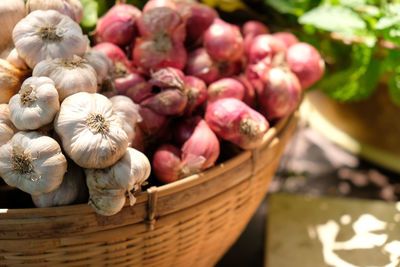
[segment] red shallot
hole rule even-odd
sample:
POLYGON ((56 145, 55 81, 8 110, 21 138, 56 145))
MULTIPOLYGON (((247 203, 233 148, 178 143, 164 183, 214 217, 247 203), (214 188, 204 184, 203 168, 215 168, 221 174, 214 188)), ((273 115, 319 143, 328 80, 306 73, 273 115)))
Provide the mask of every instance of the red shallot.
POLYGON ((243 99, 245 93, 245 89, 241 82, 238 81, 232 78, 223 78, 212 83, 208 86, 207 93, 207 98, 208 102, 213 102, 219 99, 224 98, 232 97, 240 100, 244 100, 243 99))
POLYGON ((141 11, 137 8, 131 5, 127 4, 120 4, 113 7, 103 16, 98 20, 96 27, 96 34, 95 39, 97 43, 106 42, 110 42, 122 46, 130 44, 136 36, 135 29, 136 22, 141 15, 141 11))
POLYGON ((265 117, 239 100, 234 98, 224 98, 209 104, 206 111, 205 118, 206 121, 212 130, 220 137, 235 144, 244 149, 253 149, 260 145, 266 132, 269 128, 269 124, 265 117))
POLYGON ((281 118, 288 115, 296 109, 300 103, 302 90, 298 79, 293 73, 280 67, 276 67, 271 69, 268 73, 261 77, 264 85, 262 90, 256 90, 263 114, 270 120, 281 118))
POLYGON ((205 120, 200 120, 194 129, 193 133, 190 137, 184 144, 181 149, 182 153, 182 175, 185 177, 199 172, 212 166, 213 166, 219 155, 220 151, 219 142, 217 137, 213 131, 209 127, 205 120))
POLYGON ((243 39, 238 26, 230 24, 218 18, 217 17, 204 33, 203 45, 206 50, 211 57, 215 60, 219 61, 226 60, 233 61, 238 60, 242 57, 243 47, 243 39))
POLYGON ((170 144, 164 144, 159 147, 154 154, 153 158, 152 163, 153 170, 158 180, 164 183, 170 183, 180 179, 182 164, 180 157, 181 157, 181 151, 176 147, 170 144))
POLYGON ((298 77, 301 84, 303 90, 308 88, 321 78, 324 72, 325 64, 318 51, 312 46, 306 43, 301 42, 293 45, 288 49, 286 57, 286 61, 288 66, 294 74, 298 77))

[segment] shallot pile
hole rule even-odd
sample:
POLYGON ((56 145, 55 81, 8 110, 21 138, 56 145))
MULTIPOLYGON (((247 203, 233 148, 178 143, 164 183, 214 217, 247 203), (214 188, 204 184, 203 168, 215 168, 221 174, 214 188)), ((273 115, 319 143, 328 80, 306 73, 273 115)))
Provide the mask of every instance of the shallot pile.
POLYGON ((31 195, 32 203, 39 208, 88 202, 98 214, 109 216, 121 211, 128 197, 131 206, 135 203, 134 193, 140 191, 152 172, 151 183, 170 183, 214 166, 228 143, 243 149, 253 149, 259 146, 270 126, 280 119, 292 113, 300 104, 302 92, 320 79, 324 71, 324 63, 316 49, 287 32, 270 33, 266 25, 256 21, 249 21, 241 25, 234 25, 222 20, 214 9, 196 1, 149 0, 142 10, 128 4, 117 4, 98 20, 91 46, 89 37, 83 34, 79 24, 83 10, 79 0, 27 0, 1 0, 0 8, 0 20, 2 27, 0 46, 0 175, 7 184, 31 195))
POLYGON ((253 149, 259 146, 271 123, 292 113, 299 106, 302 92, 320 79, 324 71, 324 62, 316 49, 309 44, 300 42, 293 34, 286 32, 269 33, 268 26, 256 21, 249 21, 240 26, 231 24, 221 19, 216 11, 208 6, 194 1, 160 0, 149 0, 142 10, 127 4, 118 4, 108 11, 97 23, 94 49, 105 53, 113 63, 112 79, 118 94, 130 97, 138 106, 142 121, 136 125, 136 139, 131 146, 147 153, 152 159, 152 170, 159 182, 169 183, 202 171, 214 165, 220 154, 222 141, 228 141, 243 149, 253 149))

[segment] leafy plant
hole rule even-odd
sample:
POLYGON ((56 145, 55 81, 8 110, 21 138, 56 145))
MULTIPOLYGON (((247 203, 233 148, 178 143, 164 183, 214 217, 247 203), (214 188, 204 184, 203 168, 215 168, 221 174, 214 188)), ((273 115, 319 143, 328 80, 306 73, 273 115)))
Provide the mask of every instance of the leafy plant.
POLYGON ((389 1, 385 0, 279 0, 264 0, 266 4, 283 16, 296 18, 296 25, 291 26, 300 39, 311 43, 320 50, 327 63, 327 69, 324 79, 313 87, 320 89, 335 99, 342 101, 358 101, 369 97, 374 91, 378 82, 384 78, 388 84, 390 94, 394 103, 400 105, 400 67, 396 67, 400 61, 400 0, 389 1))

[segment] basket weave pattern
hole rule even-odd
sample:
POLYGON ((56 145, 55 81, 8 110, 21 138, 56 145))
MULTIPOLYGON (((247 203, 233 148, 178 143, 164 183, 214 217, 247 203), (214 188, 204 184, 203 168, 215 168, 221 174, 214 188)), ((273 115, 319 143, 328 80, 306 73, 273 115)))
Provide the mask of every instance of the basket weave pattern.
POLYGON ((204 172, 164 186, 150 188, 138 196, 137 202, 133 207, 125 206, 122 211, 110 218, 98 215, 86 205, 77 205, 53 208, 6 210, 0 212, 0 266, 16 266, 20 264, 32 266, 102 266, 106 265, 125 266, 213 266, 238 238, 246 226, 265 195, 285 146, 295 130, 297 119, 297 113, 282 120, 266 134, 263 145, 256 149, 243 152, 231 159, 204 172))

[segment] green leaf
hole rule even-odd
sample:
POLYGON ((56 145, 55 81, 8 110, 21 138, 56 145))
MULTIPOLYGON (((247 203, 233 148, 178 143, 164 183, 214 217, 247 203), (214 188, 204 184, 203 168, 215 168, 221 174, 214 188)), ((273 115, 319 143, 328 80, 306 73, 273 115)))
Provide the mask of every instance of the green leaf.
POLYGON ((355 101, 368 98, 374 91, 379 80, 381 72, 381 61, 372 59, 373 49, 364 45, 354 45, 352 52, 352 64, 346 69, 329 75, 316 85, 333 98, 340 101, 355 101))
POLYGON ((396 105, 400 106, 400 73, 396 73, 390 78, 389 83, 389 92, 392 100, 396 105))
POLYGON ((325 6, 320 6, 311 10, 304 14, 299 18, 299 23, 313 25, 318 28, 327 31, 340 33, 346 35, 353 35, 356 30, 366 30, 366 24, 364 20, 355 12, 350 8, 342 6, 325 6))
POLYGON ((378 30, 380 30, 388 28, 393 26, 399 23, 400 21, 400 16, 395 16, 397 17, 384 17, 380 18, 376 24, 375 24, 374 28, 378 30))
POLYGON ((85 30, 94 28, 97 22, 98 16, 99 4, 94 0, 79 0, 82 4, 83 8, 83 13, 84 15, 82 20, 80 24, 84 29, 85 30))
POLYGON ((359 6, 364 5, 366 4, 366 0, 341 0, 339 1, 342 5, 355 7, 359 6))

